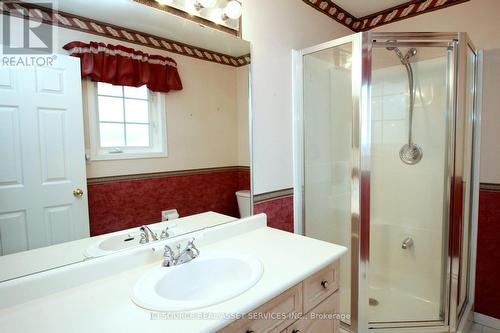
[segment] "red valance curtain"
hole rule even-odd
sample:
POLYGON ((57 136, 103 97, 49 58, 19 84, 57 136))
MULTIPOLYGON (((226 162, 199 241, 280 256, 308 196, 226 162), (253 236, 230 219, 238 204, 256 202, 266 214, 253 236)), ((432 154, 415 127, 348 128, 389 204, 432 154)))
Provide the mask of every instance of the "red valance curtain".
POLYGON ((92 81, 103 82, 118 85, 139 87, 145 84, 151 91, 158 92, 168 92, 171 90, 182 90, 182 83, 177 70, 177 64, 173 59, 166 57, 156 55, 152 55, 119 45, 114 45, 97 42, 84 43, 77 41, 66 44, 63 48, 69 51, 70 55, 81 59, 81 78, 90 77, 92 81))

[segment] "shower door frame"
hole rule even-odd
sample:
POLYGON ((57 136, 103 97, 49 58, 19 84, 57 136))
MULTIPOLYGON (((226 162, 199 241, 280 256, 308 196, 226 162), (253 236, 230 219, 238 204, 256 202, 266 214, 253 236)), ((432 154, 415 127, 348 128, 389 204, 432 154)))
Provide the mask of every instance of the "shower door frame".
MULTIPOLYGON (((352 112, 353 126, 352 149, 360 153, 353 157, 351 187, 351 326, 341 324, 347 329, 362 333, 370 331, 390 332, 396 329, 404 329, 409 332, 446 332, 458 328, 460 311, 458 307, 458 282, 452 279, 453 274, 458 274, 460 262, 460 252, 448 242, 455 227, 449 213, 452 208, 455 154, 455 113, 465 107, 458 98, 464 80, 459 77, 459 66, 464 59, 460 54, 463 48, 470 47, 477 57, 477 52, 466 33, 383 33, 361 32, 301 50, 294 50, 292 56, 293 60, 294 156, 294 227, 295 233, 304 234, 305 228, 304 168, 303 69, 303 56, 352 42, 352 112), (447 249, 443 264, 445 272, 443 277, 442 304, 444 316, 442 320, 369 323, 368 310, 370 223, 370 174, 371 152, 371 91, 372 49, 376 39, 388 40, 394 38, 399 46, 415 46, 428 47, 435 46, 452 47, 451 56, 448 57, 448 101, 447 164, 443 227, 443 240, 447 249), (352 194, 358 192, 358 197, 354 198, 352 194)), ((479 117, 478 100, 476 87, 473 115, 473 143, 476 138, 476 129, 479 117)), ((477 183, 474 166, 471 166, 471 188, 477 183)), ((475 88, 479 76, 476 57, 475 88)), ((463 308, 470 306, 472 297, 470 294, 463 308)), ((475 241, 469 235, 469 245, 475 241)), ((477 194, 472 190, 471 199, 477 194)), ((473 148, 472 155, 477 155, 473 148)))
MULTIPOLYGON (((364 107, 359 104, 364 100, 366 105, 366 98, 362 99, 363 93, 361 88, 364 81, 361 64, 366 53, 365 46, 366 33, 357 33, 301 50, 294 50, 292 54, 293 62, 293 94, 294 124, 293 130, 294 144, 294 208, 294 233, 305 235, 304 160, 304 134, 303 103, 303 59, 306 55, 324 50, 351 43, 352 47, 352 85, 353 125, 352 148, 361 151, 363 140, 369 139, 367 135, 361 138, 362 133, 366 134, 360 127, 356 128, 356 124, 360 126, 361 110, 369 106, 365 105, 364 107)), ((364 332, 368 330, 368 321, 367 312, 360 309, 358 300, 364 296, 368 299, 368 291, 362 277, 367 276, 366 265, 361 265, 362 260, 368 260, 367 256, 362 258, 362 253, 368 253, 363 248, 361 252, 361 231, 367 231, 361 228, 361 213, 369 210, 361 206, 361 190, 356 190, 359 194, 358 200, 351 200, 351 296, 350 326, 345 325, 342 321, 342 326, 354 328, 356 332, 364 332)), ((361 171, 361 159, 359 155, 353 157, 351 175, 351 190, 361 188, 362 182, 361 171)))

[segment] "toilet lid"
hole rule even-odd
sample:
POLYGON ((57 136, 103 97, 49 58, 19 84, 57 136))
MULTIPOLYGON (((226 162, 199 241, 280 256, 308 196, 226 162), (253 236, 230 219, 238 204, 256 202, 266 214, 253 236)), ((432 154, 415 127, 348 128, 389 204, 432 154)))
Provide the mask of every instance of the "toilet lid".
POLYGON ((241 191, 237 191, 236 194, 237 196, 248 197, 249 199, 250 195, 250 191, 248 190, 239 190, 241 191))

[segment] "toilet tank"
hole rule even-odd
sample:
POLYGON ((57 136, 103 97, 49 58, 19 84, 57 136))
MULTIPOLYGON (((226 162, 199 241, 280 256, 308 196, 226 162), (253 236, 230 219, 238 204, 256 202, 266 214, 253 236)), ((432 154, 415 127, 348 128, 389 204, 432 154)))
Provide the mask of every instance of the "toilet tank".
POLYGON ((250 191, 248 190, 240 190, 235 193, 237 198, 238 207, 240 215, 240 219, 241 218, 247 217, 251 215, 250 198, 250 191))

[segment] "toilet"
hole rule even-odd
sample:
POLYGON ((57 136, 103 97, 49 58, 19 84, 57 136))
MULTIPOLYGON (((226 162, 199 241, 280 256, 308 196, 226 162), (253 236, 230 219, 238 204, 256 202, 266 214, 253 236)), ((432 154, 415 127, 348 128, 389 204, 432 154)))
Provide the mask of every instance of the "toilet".
POLYGON ((241 218, 247 217, 251 215, 250 202, 250 191, 248 190, 241 190, 234 193, 236 194, 238 206, 240 217, 241 218))

